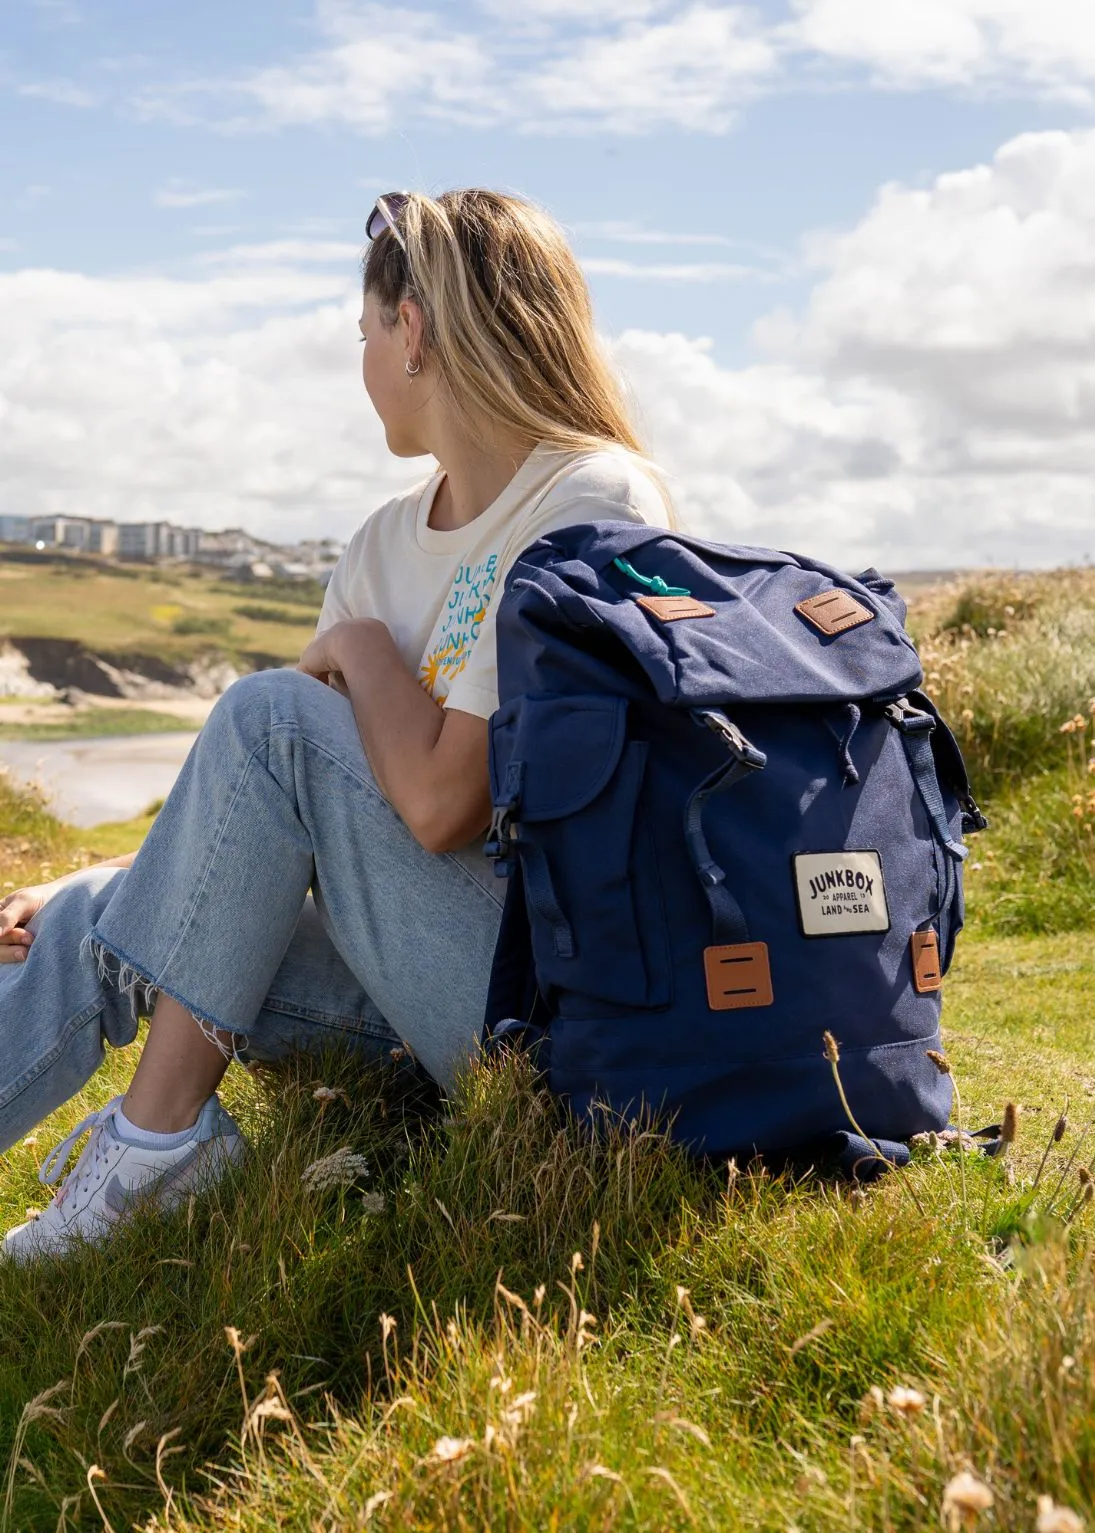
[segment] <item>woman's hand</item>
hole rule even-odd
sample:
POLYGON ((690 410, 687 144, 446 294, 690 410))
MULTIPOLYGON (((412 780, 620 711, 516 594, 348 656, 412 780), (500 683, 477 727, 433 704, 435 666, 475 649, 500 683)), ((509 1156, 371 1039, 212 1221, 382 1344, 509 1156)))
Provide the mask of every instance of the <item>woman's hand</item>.
POLYGON ((54 884, 43 884, 20 889, 0 900, 0 964, 21 962, 25 960, 29 948, 34 939, 32 933, 26 930, 26 925, 43 907, 55 889, 54 884))
POLYGON ((378 630, 387 637, 387 627, 377 619, 346 619, 335 623, 314 638, 306 647, 296 668, 328 684, 330 676, 344 671, 346 652, 359 650, 376 639, 378 630))

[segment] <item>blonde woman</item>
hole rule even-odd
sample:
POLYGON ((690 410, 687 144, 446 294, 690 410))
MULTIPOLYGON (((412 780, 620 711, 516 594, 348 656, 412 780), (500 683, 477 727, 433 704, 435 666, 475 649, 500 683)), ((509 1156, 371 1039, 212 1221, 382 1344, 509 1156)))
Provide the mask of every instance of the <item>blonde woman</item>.
POLYGON ((170 1205, 238 1159, 243 1140, 215 1091, 232 1057, 266 1060, 340 1040, 369 1058, 405 1045, 443 1088, 476 1051, 502 898, 480 845, 490 817, 486 722, 497 705, 494 603, 516 554, 542 533, 579 522, 612 517, 667 524, 666 499, 650 472, 594 334, 588 290, 560 230, 541 209, 515 198, 473 188, 433 198, 404 192, 379 199, 369 218, 361 330, 364 385, 396 457, 433 456, 438 471, 374 512, 351 541, 332 579, 316 632, 296 670, 264 671, 236 682, 217 704, 140 852, 0 901, 0 1149, 6 1149, 86 1082, 110 1046, 133 1041, 138 1005, 152 1006, 149 1036, 127 1093, 84 1122, 42 1165, 43 1181, 58 1182, 80 1132, 91 1136, 48 1209, 4 1236, 3 1255, 20 1261, 103 1238, 139 1197, 170 1205))

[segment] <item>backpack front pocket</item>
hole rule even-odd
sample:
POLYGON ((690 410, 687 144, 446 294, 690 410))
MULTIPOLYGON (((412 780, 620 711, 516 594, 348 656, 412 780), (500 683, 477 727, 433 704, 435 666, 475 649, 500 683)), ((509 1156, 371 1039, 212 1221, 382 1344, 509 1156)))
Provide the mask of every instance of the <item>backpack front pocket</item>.
POLYGON ((496 714, 491 725, 491 778, 495 804, 510 806, 513 845, 521 859, 537 978, 541 991, 563 1012, 572 1011, 571 997, 584 997, 620 1007, 665 1005, 671 994, 664 931, 641 931, 637 911, 651 909, 651 900, 638 898, 656 882, 652 845, 639 819, 649 746, 626 738, 626 701, 619 697, 521 699, 496 714))

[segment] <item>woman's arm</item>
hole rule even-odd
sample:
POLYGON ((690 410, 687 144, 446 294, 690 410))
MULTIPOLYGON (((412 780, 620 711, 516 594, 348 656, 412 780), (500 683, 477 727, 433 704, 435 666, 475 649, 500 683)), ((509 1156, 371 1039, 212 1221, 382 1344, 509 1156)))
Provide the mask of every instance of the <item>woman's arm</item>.
MULTIPOLYGON (((33 934, 26 929, 26 925, 60 889, 64 887, 77 874, 68 874, 46 883, 17 890, 0 900, 0 964, 22 961, 33 940, 33 934)), ((94 865, 100 867, 129 868, 137 854, 133 852, 94 865)))
POLYGON ((463 847, 489 824, 491 808, 487 762, 487 720, 462 712, 444 710, 428 695, 405 664, 386 625, 372 618, 338 622, 318 636, 306 649, 298 667, 325 682, 333 671, 340 673, 353 707, 359 732, 377 782, 421 846, 437 854, 463 847))

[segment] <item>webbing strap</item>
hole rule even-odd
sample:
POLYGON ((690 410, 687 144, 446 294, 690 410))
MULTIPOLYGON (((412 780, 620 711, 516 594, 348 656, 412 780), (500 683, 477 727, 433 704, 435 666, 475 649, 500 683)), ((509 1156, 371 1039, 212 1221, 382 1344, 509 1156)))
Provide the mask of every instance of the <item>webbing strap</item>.
POLYGON ((887 714, 899 731, 914 780, 939 841, 956 860, 965 861, 969 849, 952 837, 938 781, 930 736, 935 726, 932 716, 913 708, 903 699, 887 708, 887 714))
POLYGON ((732 759, 707 776, 690 795, 685 810, 685 837, 691 859, 711 911, 714 946, 745 943, 749 936, 747 925, 739 905, 725 885, 725 871, 713 860, 703 828, 703 815, 707 804, 714 795, 727 790, 766 765, 766 756, 750 744, 731 722, 718 710, 705 709, 692 712, 695 721, 719 734, 726 744, 732 759))
POLYGON ((521 853, 525 886, 528 903, 540 919, 545 921, 551 929, 555 956, 562 958, 572 958, 576 952, 573 931, 560 906, 555 893, 547 860, 541 848, 532 842, 518 838, 515 844, 521 853))
POLYGON ((875 1180, 888 1169, 905 1167, 910 1163, 911 1153, 907 1143, 882 1139, 867 1139, 857 1133, 845 1130, 833 1135, 826 1147, 831 1151, 841 1172, 850 1179, 863 1182, 875 1180))

